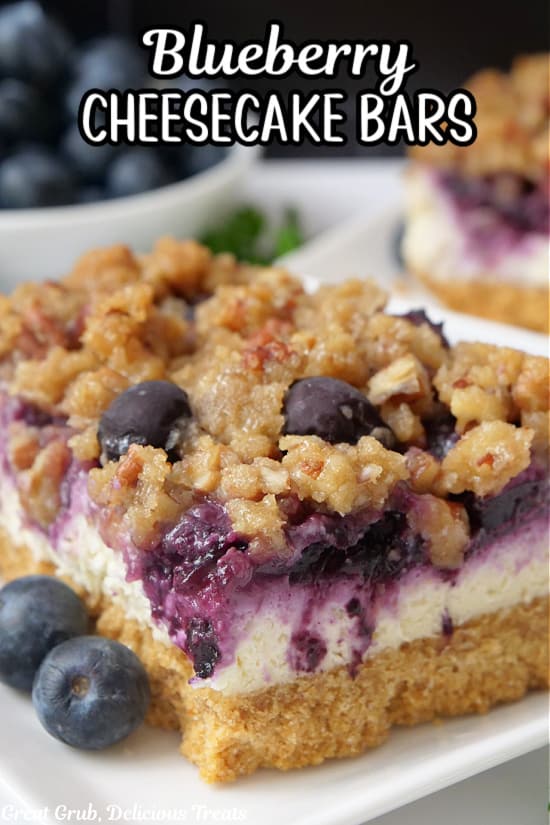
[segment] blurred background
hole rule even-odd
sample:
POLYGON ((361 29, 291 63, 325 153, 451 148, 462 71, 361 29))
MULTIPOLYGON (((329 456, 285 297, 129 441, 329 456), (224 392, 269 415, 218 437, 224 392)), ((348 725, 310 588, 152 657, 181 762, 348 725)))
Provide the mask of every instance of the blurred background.
POLYGON ((161 233, 200 238, 215 251, 230 251, 247 260, 270 261, 297 248, 306 239, 365 207, 380 211, 387 200, 401 198, 397 173, 390 180, 388 166, 399 167, 403 146, 359 147, 355 141, 356 96, 377 83, 372 66, 364 77, 351 79, 343 70, 337 78, 274 78, 234 77, 226 84, 230 89, 251 88, 259 93, 342 89, 347 93, 346 122, 338 129, 347 132, 347 145, 286 147, 274 142, 265 152, 268 158, 321 160, 313 164, 287 164, 288 176, 281 176, 282 164, 253 164, 258 154, 254 148, 197 146, 188 143, 138 146, 89 145, 76 127, 79 104, 88 89, 139 89, 152 84, 171 89, 220 88, 224 82, 182 77, 153 82, 147 75, 148 52, 140 46, 142 34, 149 28, 178 27, 186 31, 195 20, 205 21, 210 39, 239 43, 263 39, 268 21, 281 20, 287 38, 293 41, 409 40, 419 69, 408 79, 406 90, 434 88, 445 93, 461 86, 472 73, 486 67, 508 68, 516 55, 548 51, 550 5, 547 0, 527 0, 522 4, 492 0, 461 0, 458 4, 435 0, 342 0, 331 2, 223 0, 96 0, 84 3, 63 0, 0 0, 0 289, 34 273, 51 278, 68 268, 75 256, 88 247, 122 241, 146 249, 161 233), (45 215, 41 209, 71 206, 71 211, 45 215), (352 157, 359 163, 326 163, 352 157))
MULTIPOLYGON (((277 19, 283 22, 288 37, 298 42, 312 38, 319 39, 409 39, 421 70, 410 78, 407 88, 432 87, 445 91, 459 86, 473 71, 489 65, 506 68, 517 53, 540 51, 548 49, 550 3, 546 0, 528 0, 522 4, 498 0, 462 0, 452 3, 435 0, 394 0, 390 2, 347 0, 332 2, 297 2, 293 0, 265 0, 258 4, 248 0, 185 2, 174 0, 97 0, 92 3, 76 3, 72 0, 44 0, 43 7, 61 20, 79 41, 110 31, 137 37, 144 28, 175 25, 184 28, 194 19, 206 21, 211 37, 233 39, 237 41, 262 37, 267 20, 277 19)), ((270 147, 267 153, 273 156, 351 154, 401 154, 402 147, 359 147, 354 144, 353 106, 349 107, 347 129, 351 139, 346 147, 270 147)), ((283 79, 244 78, 242 85, 260 90, 302 88, 319 88, 319 79, 307 80, 292 77, 283 79)), ((353 81, 345 76, 333 81, 323 80, 323 86, 346 89, 351 96, 371 84, 373 77, 353 81)), ((231 85, 238 87, 240 82, 236 79, 231 85)))

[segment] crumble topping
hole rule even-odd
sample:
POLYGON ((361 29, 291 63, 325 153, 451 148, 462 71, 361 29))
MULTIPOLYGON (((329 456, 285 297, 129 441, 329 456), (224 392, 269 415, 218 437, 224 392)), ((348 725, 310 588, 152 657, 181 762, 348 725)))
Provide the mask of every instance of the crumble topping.
POLYGON ((410 511, 408 518, 411 525, 415 531, 428 541, 429 553, 432 564, 441 569, 454 569, 460 567, 464 559, 464 553, 470 537, 468 516, 463 506, 455 502, 450 503, 432 495, 428 494, 423 496, 418 506, 410 511))
POLYGON ((112 529, 124 528, 140 548, 148 548, 190 507, 206 495, 225 504, 235 531, 251 537, 249 552, 260 557, 271 547, 283 553, 290 501, 305 502, 313 512, 345 515, 366 509, 381 511, 401 483, 427 499, 420 532, 448 536, 444 550, 431 541, 433 563, 447 568, 459 564, 468 531, 467 517, 460 507, 443 499, 469 490, 479 496, 493 496, 546 449, 548 441, 548 360, 489 345, 468 342, 449 349, 439 329, 423 317, 391 316, 383 313, 386 297, 376 284, 354 280, 307 295, 299 282, 283 270, 240 265, 229 255, 213 256, 199 244, 162 239, 149 255, 135 256, 121 245, 86 254, 60 283, 20 286, 10 298, 0 298, 0 388, 56 418, 55 437, 47 440, 44 426, 21 420, 9 431, 10 458, 25 508, 41 525, 52 523, 61 501, 53 495, 71 461, 93 463, 88 486, 92 500, 108 514, 112 529), (134 445, 118 460, 99 466, 98 420, 116 396, 141 380, 172 380, 187 392, 193 415, 179 448, 180 459, 171 464, 164 449, 134 445), (393 433, 392 444, 367 435, 354 444, 331 444, 316 436, 283 435, 283 398, 294 381, 315 376, 338 378, 361 391, 393 433), (441 421, 448 428, 444 449, 433 445, 441 421))
POLYGON ((463 432, 474 423, 498 420, 517 422, 520 414, 536 411, 547 411, 549 403, 548 361, 545 357, 528 355, 509 348, 477 343, 463 342, 456 345, 451 351, 448 360, 435 375, 434 384, 440 399, 457 419, 457 432, 463 432))
POLYGON ((517 427, 502 421, 485 421, 466 433, 448 453, 442 461, 440 475, 437 485, 442 494, 451 493, 459 494, 469 489, 481 497, 492 494, 498 494, 510 480, 530 465, 530 450, 533 434, 531 430, 517 427))
POLYGON ((310 500, 325 505, 331 510, 343 515, 366 506, 376 509, 382 508, 390 492, 399 480, 404 480, 407 476, 403 456, 387 449, 374 438, 365 435, 356 445, 342 444, 332 445, 315 436, 296 436, 286 435, 280 441, 280 449, 286 453, 281 464, 288 470, 292 489, 300 500, 310 500))
POLYGON ((548 54, 520 56, 514 62, 509 73, 488 69, 478 72, 465 85, 474 95, 477 105, 476 122, 478 133, 474 143, 465 147, 457 147, 450 143, 440 146, 433 144, 411 150, 411 156, 420 162, 447 169, 454 169, 467 176, 491 175, 506 172, 516 174, 530 181, 543 183, 547 180, 549 144, 548 125, 549 103, 549 77, 550 63, 548 54))

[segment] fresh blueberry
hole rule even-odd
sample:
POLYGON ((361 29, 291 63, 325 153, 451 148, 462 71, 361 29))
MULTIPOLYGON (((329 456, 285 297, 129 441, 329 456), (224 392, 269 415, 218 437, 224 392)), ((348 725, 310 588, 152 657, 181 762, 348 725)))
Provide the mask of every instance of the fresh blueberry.
POLYGON ((221 162, 227 155, 227 149, 223 147, 207 144, 203 146, 198 146, 190 145, 186 147, 186 151, 181 155, 180 168, 183 177, 185 177, 203 172, 221 162))
POLYGON ((91 185, 80 188, 78 192, 78 203, 85 204, 96 203, 106 199, 106 194, 104 190, 101 186, 94 185, 91 185))
POLYGON ((69 587, 60 581, 47 576, 34 575, 16 579, 0 590, 0 680, 15 688, 30 691, 36 673, 45 656, 59 643, 87 632, 88 616, 83 602, 69 587))
POLYGON ((70 40, 64 29, 46 15, 39 3, 32 0, 9 5, 0 10, 0 74, 28 81, 39 86, 50 86, 56 83, 65 72, 71 56, 72 48, 70 40))
POLYGON ((67 641, 53 649, 44 660, 35 678, 32 693, 33 705, 44 728, 55 738, 73 747, 90 750, 103 749, 125 738, 143 722, 151 698, 147 674, 141 662, 129 648, 115 641, 95 636, 84 636, 67 641))
POLYGON ((68 204, 75 200, 75 182, 71 173, 57 156, 45 149, 32 147, 23 149, 5 159, 0 165, 0 205, 6 208, 30 208, 68 204))
POLYGON ((117 152, 117 148, 108 144, 98 145, 91 145, 83 139, 76 125, 66 132, 61 141, 61 152, 68 160, 75 173, 84 181, 94 183, 102 181, 105 175, 108 166, 117 152))
POLYGON ((52 137, 56 130, 56 119, 54 110, 49 106, 43 94, 24 81, 9 78, 0 81, 0 137, 6 141, 17 141, 34 139, 39 140, 46 140, 52 137))
POLYGON ((117 460, 128 451, 131 444, 148 445, 164 449, 173 457, 175 448, 180 438, 182 428, 192 415, 187 395, 184 390, 169 381, 146 381, 129 388, 115 399, 101 417, 98 430, 98 438, 103 452, 107 460, 117 460))
POLYGON ((77 60, 75 67, 77 73, 93 80, 94 84, 102 88, 111 88, 123 89, 135 86, 143 81, 146 69, 143 53, 129 40, 116 35, 109 35, 92 41, 83 49, 77 60))
POLYGON ((393 435, 380 418, 375 408, 362 393, 350 384, 334 378, 320 376, 298 380, 292 384, 286 394, 283 405, 283 412, 285 419, 284 434, 315 435, 331 443, 356 443, 362 436, 371 435, 390 446, 393 435))
POLYGON ((144 57, 132 43, 124 38, 112 35, 95 40, 88 44, 76 59, 73 68, 73 80, 66 93, 66 107, 70 116, 74 117, 77 112, 83 95, 92 88, 125 90, 141 88, 146 72, 144 57))
POLYGON ((139 194, 165 185, 174 181, 174 176, 159 152, 151 148, 134 147, 121 152, 115 157, 108 170, 106 180, 108 193, 112 197, 121 197, 139 194))

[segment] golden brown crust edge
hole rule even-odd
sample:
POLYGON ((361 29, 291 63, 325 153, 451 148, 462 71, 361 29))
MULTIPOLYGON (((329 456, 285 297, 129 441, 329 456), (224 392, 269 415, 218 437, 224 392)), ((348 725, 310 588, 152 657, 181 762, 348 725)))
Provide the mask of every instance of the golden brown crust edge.
POLYGON ((475 279, 464 281, 440 280, 417 268, 409 266, 409 271, 417 278, 448 307, 457 311, 499 322, 527 328, 534 331, 548 333, 550 316, 549 303, 549 291, 547 287, 539 287, 519 286, 498 282, 488 277, 484 278, 482 273, 475 279))
MULTIPOLYGON (((104 604, 98 610, 97 629, 101 634, 125 643, 140 656, 150 675, 153 697, 148 721, 155 726, 182 730, 182 753, 198 766, 202 777, 209 782, 228 782, 262 767, 274 767, 283 770, 317 764, 329 758, 355 755, 386 740, 392 725, 411 725, 441 717, 485 712, 498 703, 520 699, 529 689, 548 687, 548 599, 542 598, 479 618, 455 629, 453 636, 419 640, 382 653, 360 666, 354 679, 344 667, 242 696, 224 696, 210 689, 192 689, 187 683, 192 670, 183 652, 154 641, 149 631, 126 619, 118 606, 104 604)), ((0 573, 7 579, 33 572, 52 572, 52 566, 36 563, 24 547, 15 547, 0 531, 0 573)))

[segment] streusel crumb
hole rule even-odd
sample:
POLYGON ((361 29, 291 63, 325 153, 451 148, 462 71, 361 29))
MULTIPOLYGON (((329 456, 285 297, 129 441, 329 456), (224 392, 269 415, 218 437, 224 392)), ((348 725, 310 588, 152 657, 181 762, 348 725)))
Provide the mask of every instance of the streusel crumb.
POLYGON ((0 298, 0 388, 50 415, 51 427, 21 420, 9 431, 9 454, 24 504, 40 524, 51 524, 60 502, 49 494, 73 460, 89 463, 89 494, 115 525, 122 522, 137 545, 147 548, 201 496, 223 501, 237 531, 255 532, 250 552, 261 556, 267 546, 282 547, 289 501, 304 502, 308 509, 341 514, 382 508, 401 483, 406 481, 414 492, 435 496, 425 523, 453 535, 448 556, 438 562, 449 567, 458 560, 467 525, 456 509, 438 504, 440 498, 470 490, 482 496, 496 493, 512 478, 547 448, 548 360, 497 347, 469 342, 449 349, 440 331, 421 316, 394 316, 383 313, 386 297, 376 284, 355 280, 306 294, 300 282, 281 269, 239 265, 231 255, 214 256, 198 244, 162 238, 149 255, 135 256, 125 247, 117 246, 84 255, 64 281, 20 286, 10 298, 0 298), (170 380, 186 391, 193 416, 182 432, 177 455, 168 456, 163 450, 135 445, 119 460, 101 464, 97 432, 99 419, 115 398, 131 386, 148 379, 170 380), (284 398, 295 381, 319 375, 346 381, 368 398, 381 425, 354 443, 332 444, 314 435, 284 435, 284 398), (444 419, 453 436, 443 454, 433 450, 433 433, 444 419))
POLYGON ((547 181, 549 144, 549 84, 550 56, 546 54, 523 56, 515 60, 508 74, 492 69, 483 70, 472 77, 465 85, 474 95, 477 106, 475 121, 477 128, 477 139, 469 146, 456 146, 449 142, 442 146, 432 144, 412 149, 412 156, 420 162, 460 171, 466 175, 490 175, 502 172, 515 173, 529 180, 543 183, 547 181))

